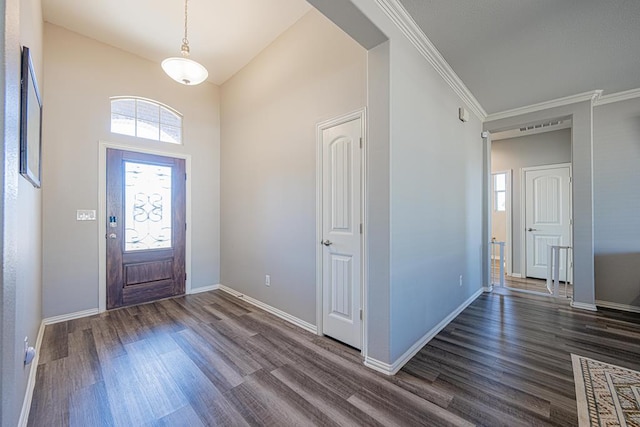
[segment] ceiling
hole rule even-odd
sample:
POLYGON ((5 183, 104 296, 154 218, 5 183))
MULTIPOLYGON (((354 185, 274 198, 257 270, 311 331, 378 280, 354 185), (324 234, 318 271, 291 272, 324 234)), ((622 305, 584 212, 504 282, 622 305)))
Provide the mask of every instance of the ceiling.
POLYGON ((399 0, 461 79, 488 113, 493 113, 599 89, 605 94, 640 88, 640 0, 399 0))
MULTIPOLYGON (((640 88, 640 0, 399 0, 489 114, 602 88, 605 94, 640 88)), ((312 7, 304 0, 189 0, 189 38, 192 58, 206 66, 209 71, 209 81, 220 85, 243 67, 312 7)), ((159 63, 167 56, 178 56, 183 32, 184 2, 180 0, 43 0, 44 20, 159 63)))
MULTIPOLYGON (((242 68, 282 33, 312 8, 305 0, 188 0, 188 37, 191 49, 191 58, 205 65, 209 72, 209 82, 221 84, 242 68)), ((184 27, 184 0, 42 0, 44 20, 99 41, 125 50, 158 63, 170 56, 179 56, 184 27)))

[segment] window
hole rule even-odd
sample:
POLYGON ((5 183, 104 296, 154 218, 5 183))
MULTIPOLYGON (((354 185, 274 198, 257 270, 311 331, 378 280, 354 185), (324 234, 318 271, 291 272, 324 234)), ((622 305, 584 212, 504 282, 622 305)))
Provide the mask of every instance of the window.
POLYGON ((182 115, 170 108, 152 100, 132 97, 112 97, 111 102, 111 132, 164 142, 182 144, 182 115))
POLYGON ((498 173, 493 175, 493 180, 494 198, 493 207, 494 211, 499 212, 506 211, 506 173, 498 173))

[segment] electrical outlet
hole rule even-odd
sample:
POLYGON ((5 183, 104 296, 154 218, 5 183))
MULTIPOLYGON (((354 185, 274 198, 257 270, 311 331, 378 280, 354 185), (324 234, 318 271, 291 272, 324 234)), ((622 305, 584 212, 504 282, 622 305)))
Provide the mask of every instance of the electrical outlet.
POLYGON ((462 286, 463 282, 463 275, 460 275, 459 278, 459 286, 462 286))
POLYGON ((270 275, 266 275, 265 278, 265 286, 270 286, 270 275))

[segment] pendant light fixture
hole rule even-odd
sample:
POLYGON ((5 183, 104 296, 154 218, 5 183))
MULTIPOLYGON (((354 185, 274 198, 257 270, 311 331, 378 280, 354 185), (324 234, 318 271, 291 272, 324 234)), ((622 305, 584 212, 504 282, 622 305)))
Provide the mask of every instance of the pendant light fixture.
POLYGON ((184 27, 184 37, 182 40, 181 53, 182 57, 171 57, 162 61, 161 65, 166 74, 174 80, 185 85, 198 85, 207 79, 208 75, 206 68, 197 62, 188 58, 190 53, 189 42, 187 37, 188 5, 188 0, 185 0, 184 27))

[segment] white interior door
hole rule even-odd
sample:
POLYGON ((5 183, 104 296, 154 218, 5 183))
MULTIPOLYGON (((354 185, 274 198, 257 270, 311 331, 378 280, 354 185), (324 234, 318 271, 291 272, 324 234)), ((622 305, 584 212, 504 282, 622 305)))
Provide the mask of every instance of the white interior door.
MULTIPOLYGON (((570 221, 571 217, 570 206, 570 166, 564 165, 552 166, 525 170, 525 206, 526 276, 535 278, 546 279, 549 253, 548 246, 554 245, 565 246, 570 246, 570 221)), ((567 269, 566 262, 561 259, 559 277, 564 279, 567 269)))
POLYGON ((323 333, 358 349, 362 346, 361 320, 360 315, 361 299, 361 166, 360 143, 362 134, 360 118, 322 130, 322 241, 323 247, 322 264, 323 312, 323 333))

